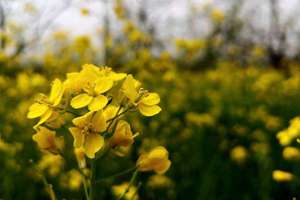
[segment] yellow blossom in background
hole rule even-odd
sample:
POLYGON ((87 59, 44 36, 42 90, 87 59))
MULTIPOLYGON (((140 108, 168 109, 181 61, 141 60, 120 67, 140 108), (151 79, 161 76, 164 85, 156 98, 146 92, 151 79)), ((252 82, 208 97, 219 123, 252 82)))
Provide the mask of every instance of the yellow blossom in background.
POLYGON ((149 152, 141 155, 140 156, 136 164, 138 168, 139 171, 152 171, 152 170, 159 174, 163 174, 170 168, 171 162, 168 157, 168 152, 164 147, 160 146, 156 147, 149 152))
POLYGON ((283 150, 282 154, 284 159, 289 160, 299 160, 300 158, 300 150, 298 148, 292 147, 285 147, 283 150))
POLYGON ((247 157, 248 153, 247 149, 245 147, 241 146, 237 146, 235 147, 231 150, 230 155, 231 159, 239 163, 244 162, 247 157))
POLYGON ((275 181, 280 182, 288 182, 292 180, 293 178, 293 174, 292 174, 289 172, 284 171, 280 170, 274 170, 272 176, 275 181))
POLYGON ((60 173, 63 168, 64 164, 64 160, 63 159, 60 155, 56 155, 50 154, 46 153, 48 154, 44 154, 37 164, 37 166, 41 171, 45 171, 51 176, 56 176, 60 173))
POLYGON ((149 179, 147 183, 148 186, 152 188, 168 188, 173 186, 173 183, 171 179, 164 175, 156 174, 154 175, 152 175, 149 179))
POLYGON ((211 17, 215 23, 219 23, 223 21, 225 17, 224 13, 220 10, 216 8, 212 10, 211 13, 211 17))
POLYGON ((64 145, 64 142, 63 137, 56 137, 56 132, 54 131, 52 131, 44 127, 41 126, 39 127, 37 132, 32 138, 38 145, 40 149, 48 151, 52 153, 57 154, 61 151, 64 145))
POLYGON ((290 144, 293 140, 300 136, 300 119, 298 116, 290 121, 290 126, 286 129, 281 131, 277 134, 277 138, 282 146, 286 146, 290 144))
POLYGON ((62 186, 71 190, 79 190, 81 186, 82 182, 82 176, 78 170, 73 169, 67 172, 67 173, 62 175, 61 180, 61 184, 64 185, 62 186))
MULTIPOLYGON (((116 185, 112 186, 112 191, 115 196, 118 197, 124 193, 128 187, 129 185, 130 184, 126 182, 119 185, 116 185)), ((129 200, 138 200, 139 198, 137 192, 137 188, 135 186, 131 186, 126 194, 125 193, 124 199, 129 200)))
POLYGON ((90 12, 88 8, 81 8, 80 11, 81 15, 83 16, 87 16, 91 13, 90 12))

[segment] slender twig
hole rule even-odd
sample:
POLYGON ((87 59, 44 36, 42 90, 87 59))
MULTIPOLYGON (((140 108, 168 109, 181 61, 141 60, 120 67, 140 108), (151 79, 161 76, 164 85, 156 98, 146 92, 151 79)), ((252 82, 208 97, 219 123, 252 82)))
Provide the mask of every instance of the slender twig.
POLYGON ((91 163, 91 174, 90 181, 91 179, 90 186, 90 200, 94 200, 95 198, 95 179, 96 165, 95 160, 92 160, 91 163))
POLYGON ((116 177, 122 176, 129 173, 130 172, 136 169, 136 166, 133 167, 118 173, 114 174, 110 176, 104 177, 97 180, 96 179, 96 184, 105 180, 117 178, 116 177))
POLYGON ((130 200, 134 200, 136 195, 137 195, 138 191, 142 184, 142 182, 139 182, 136 188, 136 189, 130 199, 130 200))
POLYGON ((137 176, 139 171, 137 170, 136 169, 132 176, 127 188, 126 189, 118 199, 119 200, 123 199, 126 194, 129 190, 130 188, 133 184, 137 176))

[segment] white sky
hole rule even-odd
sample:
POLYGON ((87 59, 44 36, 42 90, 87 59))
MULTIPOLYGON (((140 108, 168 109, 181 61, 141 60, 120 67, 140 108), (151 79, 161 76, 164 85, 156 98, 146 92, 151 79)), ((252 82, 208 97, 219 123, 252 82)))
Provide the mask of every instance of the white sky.
MULTIPOLYGON (((51 30, 65 30, 74 35, 80 35, 84 34, 95 35, 101 27, 105 10, 104 2, 108 2, 108 9, 113 26, 118 27, 118 20, 115 19, 112 8, 114 0, 73 0, 70 6, 64 8, 63 0, 20 0, 11 2, 11 0, 0 0, 8 2, 12 4, 11 13, 17 21, 23 21, 26 28, 30 29, 39 24, 51 24, 51 30), (43 10, 44 14, 36 19, 36 23, 30 23, 30 16, 23 14, 24 6, 24 2, 30 2, 37 6, 39 10, 43 10), (80 13, 80 8, 88 8, 90 11, 90 16, 82 16, 80 13), (54 19, 54 21, 46 21, 49 19, 54 19)), ((210 2, 215 6, 225 11, 231 2, 241 1, 239 0, 154 0, 123 0, 132 11, 134 13, 140 5, 147 4, 147 11, 149 15, 149 20, 157 27, 157 32, 162 38, 167 39, 178 37, 190 37, 191 24, 186 23, 191 14, 191 5, 194 5, 197 9, 201 9, 205 3, 210 2)), ((268 4, 269 0, 245 0, 245 4, 242 12, 252 23, 258 30, 266 31, 269 26, 269 8, 268 4)), ((279 0, 282 14, 281 19, 284 21, 291 16, 296 19, 296 25, 300 27, 299 12, 300 4, 300 0, 279 0)), ((202 34, 208 29, 208 25, 204 18, 195 28, 202 34)))

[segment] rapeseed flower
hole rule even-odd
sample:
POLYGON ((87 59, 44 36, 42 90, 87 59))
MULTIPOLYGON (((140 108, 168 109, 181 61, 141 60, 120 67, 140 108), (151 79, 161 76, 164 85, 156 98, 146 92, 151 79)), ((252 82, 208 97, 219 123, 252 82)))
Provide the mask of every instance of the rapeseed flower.
POLYGON ((136 164, 139 171, 150 171, 152 170, 159 174, 163 174, 170 168, 171 162, 168 157, 168 152, 164 147, 160 146, 158 146, 151 150, 149 153, 143 154, 140 156, 136 164))
POLYGON ((51 92, 50 93, 49 97, 48 97, 43 94, 41 94, 40 99, 35 103, 30 106, 29 111, 27 115, 27 117, 31 119, 40 117, 40 118, 39 122, 34 126, 37 127, 45 122, 50 118, 57 108, 61 101, 64 92, 64 88, 62 83, 59 79, 55 79, 52 84, 51 92))
POLYGON ((73 143, 75 148, 79 148, 82 147, 85 153, 89 158, 93 158, 95 157, 95 153, 99 151, 104 145, 104 138, 100 133, 106 130, 106 121, 102 112, 103 111, 99 111, 95 112, 89 112, 86 114, 82 116, 73 119, 72 121, 75 126, 75 127, 68 128, 74 138, 74 143, 73 143))

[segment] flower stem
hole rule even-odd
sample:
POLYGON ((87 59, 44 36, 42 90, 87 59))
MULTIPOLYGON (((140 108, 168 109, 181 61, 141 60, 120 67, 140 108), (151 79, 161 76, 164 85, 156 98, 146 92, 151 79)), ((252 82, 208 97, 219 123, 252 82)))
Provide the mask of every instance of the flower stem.
POLYGON ((54 192, 53 187, 52 185, 48 183, 46 177, 42 174, 41 173, 42 179, 42 180, 46 188, 51 200, 56 200, 56 197, 54 192))
POLYGON ((122 200, 126 194, 129 190, 131 186, 132 186, 134 182, 137 177, 139 171, 136 169, 133 174, 127 188, 126 189, 118 199, 118 200, 122 200))
POLYGON ((102 181, 109 179, 113 179, 120 176, 127 174, 132 171, 136 169, 136 166, 133 167, 128 169, 124 171, 114 174, 110 176, 101 178, 98 180, 96 180, 96 184, 102 181))
POLYGON ((92 160, 91 165, 91 170, 90 185, 90 200, 94 200, 95 196, 95 182, 96 184, 95 179, 95 172, 96 172, 95 168, 96 168, 95 162, 96 161, 92 160))
POLYGON ((85 196, 86 198, 86 200, 90 200, 90 198, 88 192, 88 188, 86 179, 84 175, 82 174, 83 183, 85 196))

